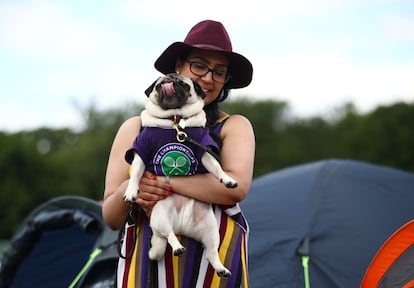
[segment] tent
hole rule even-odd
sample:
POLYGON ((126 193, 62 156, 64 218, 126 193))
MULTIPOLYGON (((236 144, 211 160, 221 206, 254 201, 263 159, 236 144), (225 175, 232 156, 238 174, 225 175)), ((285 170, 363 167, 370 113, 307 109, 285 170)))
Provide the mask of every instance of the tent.
POLYGON ((337 159, 330 159, 296 166, 273 172, 255 179, 248 197, 240 204, 250 224, 249 251, 249 266, 251 287, 277 288, 306 287, 359 287, 365 272, 377 251, 388 238, 401 226, 414 218, 414 174, 391 168, 358 161, 337 159))
POLYGON ((414 220, 411 220, 396 231, 384 244, 379 250, 373 259, 366 272, 361 285, 361 288, 381 287, 386 288, 397 287, 410 288, 414 287, 414 220))
POLYGON ((101 213, 101 203, 86 198, 74 196, 64 196, 50 200, 33 210, 25 219, 1 257, 0 264, 0 287, 113 287, 115 276, 117 260, 117 253, 116 244, 118 232, 110 230, 104 223, 101 213))

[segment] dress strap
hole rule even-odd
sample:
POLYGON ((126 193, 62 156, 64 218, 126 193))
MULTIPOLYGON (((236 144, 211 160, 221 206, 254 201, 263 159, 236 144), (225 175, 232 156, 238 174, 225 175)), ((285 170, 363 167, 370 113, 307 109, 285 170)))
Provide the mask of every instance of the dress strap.
POLYGON ((216 125, 220 123, 225 122, 230 116, 230 115, 226 113, 222 113, 224 114, 216 121, 216 125))

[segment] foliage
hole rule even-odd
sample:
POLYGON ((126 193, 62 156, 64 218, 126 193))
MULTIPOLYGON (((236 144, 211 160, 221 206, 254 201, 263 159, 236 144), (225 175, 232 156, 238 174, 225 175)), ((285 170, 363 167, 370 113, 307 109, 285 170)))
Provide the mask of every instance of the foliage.
MULTIPOLYGON (((231 114, 243 114, 251 120, 256 136, 255 177, 286 167, 327 158, 350 158, 398 168, 414 172, 414 110, 414 104, 399 103, 389 106, 382 106, 367 114, 359 114, 351 103, 335 112, 335 118, 314 117, 306 119, 295 119, 289 115, 287 103, 272 100, 252 101, 241 99, 222 104, 222 109, 231 114)), ((118 128, 125 119, 140 112, 144 107, 127 104, 127 108, 104 111, 98 111, 92 106, 82 111, 86 128, 82 130, 40 128, 33 131, 23 131, 15 133, 0 133, 0 238, 10 238, 23 219, 33 208, 50 199, 62 195, 79 195, 100 200, 103 194, 106 163, 113 139, 118 128)))

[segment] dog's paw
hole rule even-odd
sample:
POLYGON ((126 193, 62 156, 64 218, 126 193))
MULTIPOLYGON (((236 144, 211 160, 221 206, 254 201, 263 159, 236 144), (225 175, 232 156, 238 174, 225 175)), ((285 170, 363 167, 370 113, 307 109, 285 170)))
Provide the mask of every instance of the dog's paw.
POLYGON ((124 201, 128 203, 131 203, 135 202, 136 199, 138 194, 138 187, 136 187, 133 185, 129 185, 126 190, 123 197, 124 201))
POLYGON ((217 275, 220 277, 227 278, 231 276, 231 272, 229 270, 225 269, 222 270, 218 271, 217 270, 217 275))
POLYGON ((225 183, 225 186, 228 188, 234 189, 235 188, 238 186, 237 182, 229 182, 225 183))
POLYGON ((132 203, 135 202, 136 199, 136 195, 132 195, 131 193, 125 193, 123 197, 124 201, 128 203, 132 203))
POLYGON ((222 177, 219 177, 221 183, 222 183, 226 186, 224 187, 230 188, 232 189, 237 187, 238 185, 237 181, 227 175, 228 174, 222 173, 224 174, 220 175, 222 177))
POLYGON ((238 184, 235 180, 231 179, 226 180, 222 179, 220 179, 220 182, 224 184, 226 188, 228 188, 232 189, 237 187, 238 185, 238 184))
POLYGON ((183 247, 181 247, 173 251, 174 256, 180 256, 187 250, 183 247))
POLYGON ((131 197, 127 195, 124 195, 123 198, 126 203, 131 203, 135 202, 136 198, 135 197, 131 197))

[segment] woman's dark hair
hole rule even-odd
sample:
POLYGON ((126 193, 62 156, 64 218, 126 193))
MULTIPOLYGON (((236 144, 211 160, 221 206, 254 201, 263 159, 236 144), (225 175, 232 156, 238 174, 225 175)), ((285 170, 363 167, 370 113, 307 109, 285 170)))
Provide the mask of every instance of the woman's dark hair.
POLYGON ((206 114, 207 119, 207 123, 206 126, 210 128, 214 126, 220 115, 219 112, 219 103, 223 101, 228 97, 230 90, 230 89, 223 88, 218 97, 212 102, 204 107, 204 110, 206 114))

